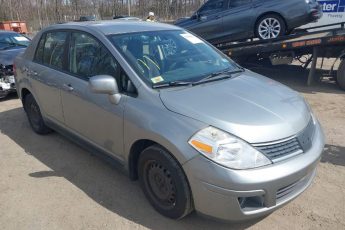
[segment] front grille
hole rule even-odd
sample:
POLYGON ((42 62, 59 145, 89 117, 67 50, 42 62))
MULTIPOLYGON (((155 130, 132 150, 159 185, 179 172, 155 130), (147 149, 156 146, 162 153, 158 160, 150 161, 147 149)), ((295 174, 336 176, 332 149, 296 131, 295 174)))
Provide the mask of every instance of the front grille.
POLYGON ((257 149, 258 149, 268 157, 272 160, 274 160, 294 153, 298 154, 303 152, 297 138, 293 138, 293 139, 275 144, 262 146, 258 146, 257 149))
POLYGON ((277 200, 281 200, 283 198, 287 196, 294 191, 296 187, 300 184, 300 181, 298 181, 288 186, 282 188, 278 190, 276 194, 276 198, 277 200))
POLYGON ((254 145, 257 149, 263 153, 270 159, 273 161, 277 161, 285 159, 302 153, 307 151, 311 148, 312 140, 314 134, 315 126, 312 118, 304 130, 294 137, 284 141, 276 143, 270 144, 266 144, 254 145))
POLYGON ((276 196, 276 202, 278 203, 301 191, 303 191, 306 186, 308 186, 315 175, 315 169, 313 172, 301 179, 287 186, 281 188, 277 191, 276 196))

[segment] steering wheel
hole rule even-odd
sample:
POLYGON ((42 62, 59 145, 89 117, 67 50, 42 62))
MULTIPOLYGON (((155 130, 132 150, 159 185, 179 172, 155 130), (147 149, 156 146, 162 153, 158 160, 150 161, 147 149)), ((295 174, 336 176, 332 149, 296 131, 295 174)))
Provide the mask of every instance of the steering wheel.
POLYGON ((145 55, 142 59, 137 59, 137 62, 140 67, 141 67, 140 69, 142 70, 143 74, 149 78, 159 76, 161 73, 161 71, 159 63, 156 62, 155 58, 149 55, 145 55))
POLYGON ((196 55, 192 55, 188 54, 188 50, 186 49, 184 49, 173 55, 169 56, 169 60, 170 64, 167 69, 170 70, 173 68, 178 68, 183 66, 189 61, 193 60, 199 57, 196 55), (188 56, 188 59, 185 58, 188 56))

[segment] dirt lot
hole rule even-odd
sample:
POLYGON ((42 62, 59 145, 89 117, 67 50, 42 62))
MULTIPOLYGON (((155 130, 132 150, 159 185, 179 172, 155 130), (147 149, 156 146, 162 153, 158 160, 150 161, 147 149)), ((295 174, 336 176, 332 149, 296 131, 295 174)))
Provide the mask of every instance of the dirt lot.
POLYGON ((47 136, 37 136, 30 128, 20 102, 16 97, 0 100, 0 229, 141 229, 145 228, 156 229, 287 229, 345 229, 345 92, 340 90, 335 84, 329 81, 325 81, 309 88, 305 87, 307 73, 298 67, 270 68, 258 68, 254 66, 250 67, 255 71, 265 74, 290 86, 302 93, 307 99, 323 125, 327 140, 325 151, 318 169, 318 174, 311 187, 298 198, 283 208, 263 219, 240 224, 225 224, 202 218, 194 214, 180 221, 169 220, 156 213, 147 202, 137 182, 132 182, 125 176, 105 162, 87 152, 60 135, 55 133, 47 136))

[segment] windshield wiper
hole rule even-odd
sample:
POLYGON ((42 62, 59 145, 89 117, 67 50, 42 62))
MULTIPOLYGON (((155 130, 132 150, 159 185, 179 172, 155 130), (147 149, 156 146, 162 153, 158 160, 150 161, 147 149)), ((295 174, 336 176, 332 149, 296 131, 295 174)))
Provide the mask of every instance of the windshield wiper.
POLYGON ((227 69, 225 70, 213 73, 207 76, 199 81, 195 82, 181 81, 172 81, 164 83, 156 84, 155 84, 151 87, 155 89, 160 88, 175 87, 182 86, 186 86, 190 85, 193 86, 208 82, 221 80, 229 78, 233 77, 232 76, 232 74, 240 73, 246 71, 242 68, 238 68, 240 69, 234 70, 227 69))
POLYGON ((204 83, 208 82, 221 80, 225 79, 232 78, 232 75, 238 73, 244 72, 245 70, 241 68, 242 69, 234 70, 230 70, 228 69, 221 71, 213 73, 198 81, 193 83, 193 85, 203 84, 204 83))
POLYGON ((151 87, 155 89, 159 88, 176 87, 181 86, 185 86, 192 85, 192 82, 180 81, 172 81, 168 82, 159 84, 155 84, 151 87))

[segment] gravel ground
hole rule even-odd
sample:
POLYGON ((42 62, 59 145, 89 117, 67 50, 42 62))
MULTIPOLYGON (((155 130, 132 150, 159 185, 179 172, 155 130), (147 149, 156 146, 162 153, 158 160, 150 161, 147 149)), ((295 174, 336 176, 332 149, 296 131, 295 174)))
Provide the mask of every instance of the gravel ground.
POLYGON ((307 72, 296 66, 269 68, 259 68, 252 64, 251 69, 271 77, 286 84, 302 93, 306 98, 322 124, 327 138, 327 142, 321 162, 318 168, 318 174, 311 187, 298 198, 286 206, 263 219, 239 224, 220 223, 200 217, 194 213, 183 220, 175 221, 164 218, 153 210, 142 193, 137 182, 132 182, 125 176, 105 162, 87 152, 60 135, 55 133, 45 136, 36 135, 30 128, 20 102, 15 96, 0 101, 0 229, 138 229, 238 229, 345 229, 345 91, 341 91, 333 82, 327 80, 310 87, 305 87, 307 72))

